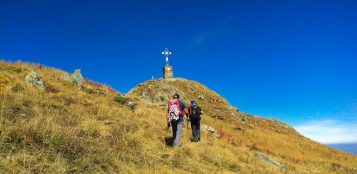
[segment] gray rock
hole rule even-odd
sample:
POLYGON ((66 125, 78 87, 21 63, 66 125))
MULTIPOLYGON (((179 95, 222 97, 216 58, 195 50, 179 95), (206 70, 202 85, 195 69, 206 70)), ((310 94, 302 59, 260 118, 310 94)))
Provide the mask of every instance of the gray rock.
POLYGON ((204 131, 208 131, 212 133, 216 132, 216 130, 212 127, 208 126, 207 124, 203 124, 201 127, 201 130, 204 131))
POLYGON ((204 131, 210 132, 212 135, 213 136, 217 138, 220 138, 221 136, 221 134, 212 127, 208 126, 210 125, 204 124, 201 126, 201 130, 204 131))
POLYGON ((129 101, 126 105, 127 106, 133 111, 134 111, 137 104, 134 102, 129 101))
POLYGON ((75 70, 75 71, 72 77, 73 77, 73 82, 79 84, 77 85, 82 85, 84 81, 82 75, 81 76, 81 71, 82 70, 79 69, 75 70))
POLYGON ((258 153, 256 153, 255 156, 260 159, 266 162, 267 163, 277 167, 280 169, 283 169, 284 167, 284 165, 279 163, 279 162, 276 161, 262 154, 258 153))
POLYGON ((107 93, 103 91, 99 90, 96 90, 96 93, 102 95, 107 95, 107 93))
POLYGON ((34 71, 33 71, 25 77, 25 79, 28 85, 35 87, 38 89, 43 90, 45 89, 43 81, 41 76, 40 76, 34 71))
POLYGON ((80 69, 76 69, 74 73, 73 74, 67 73, 63 75, 63 79, 69 81, 74 84, 78 86, 82 86, 84 84, 84 80, 81 74, 81 70, 80 69))

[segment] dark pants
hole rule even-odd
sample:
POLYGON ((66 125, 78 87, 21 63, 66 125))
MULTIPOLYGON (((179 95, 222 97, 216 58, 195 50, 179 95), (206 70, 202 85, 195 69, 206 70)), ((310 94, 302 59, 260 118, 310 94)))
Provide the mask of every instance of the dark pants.
POLYGON ((192 134, 193 138, 195 141, 199 141, 200 139, 200 119, 192 119, 191 122, 192 134))

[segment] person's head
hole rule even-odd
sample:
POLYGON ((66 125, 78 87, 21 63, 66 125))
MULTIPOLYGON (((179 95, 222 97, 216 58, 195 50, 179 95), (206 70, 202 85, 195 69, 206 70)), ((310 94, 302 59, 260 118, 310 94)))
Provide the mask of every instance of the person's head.
POLYGON ((193 106, 197 106, 197 103, 195 101, 191 101, 191 105, 193 106))
POLYGON ((180 98, 179 93, 178 95, 177 93, 173 95, 173 99, 179 99, 180 98))

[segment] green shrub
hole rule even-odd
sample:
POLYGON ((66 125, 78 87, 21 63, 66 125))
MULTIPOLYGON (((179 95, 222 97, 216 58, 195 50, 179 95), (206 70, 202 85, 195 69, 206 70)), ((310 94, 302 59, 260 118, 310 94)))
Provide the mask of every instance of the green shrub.
POLYGON ((12 87, 11 90, 14 92, 16 92, 24 90, 24 88, 21 84, 17 83, 18 84, 14 84, 16 85, 12 87))
POLYGON ((118 103, 123 105, 126 104, 127 104, 128 100, 128 99, 122 96, 116 96, 115 98, 114 96, 114 101, 118 102, 118 103))
POLYGON ((82 87, 82 91, 83 91, 89 94, 95 94, 96 92, 94 89, 90 88, 82 87))
POLYGON ((46 143, 50 146, 49 147, 56 149, 64 148, 62 147, 65 145, 64 142, 63 137, 59 136, 54 136, 46 143))

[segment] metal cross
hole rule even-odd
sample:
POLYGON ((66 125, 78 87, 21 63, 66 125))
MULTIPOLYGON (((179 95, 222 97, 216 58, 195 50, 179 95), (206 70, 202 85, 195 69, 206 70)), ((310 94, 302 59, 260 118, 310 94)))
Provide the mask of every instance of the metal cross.
POLYGON ((166 66, 170 65, 169 64, 169 61, 168 56, 172 54, 172 53, 166 48, 164 52, 161 53, 164 55, 165 55, 166 61, 166 66))

